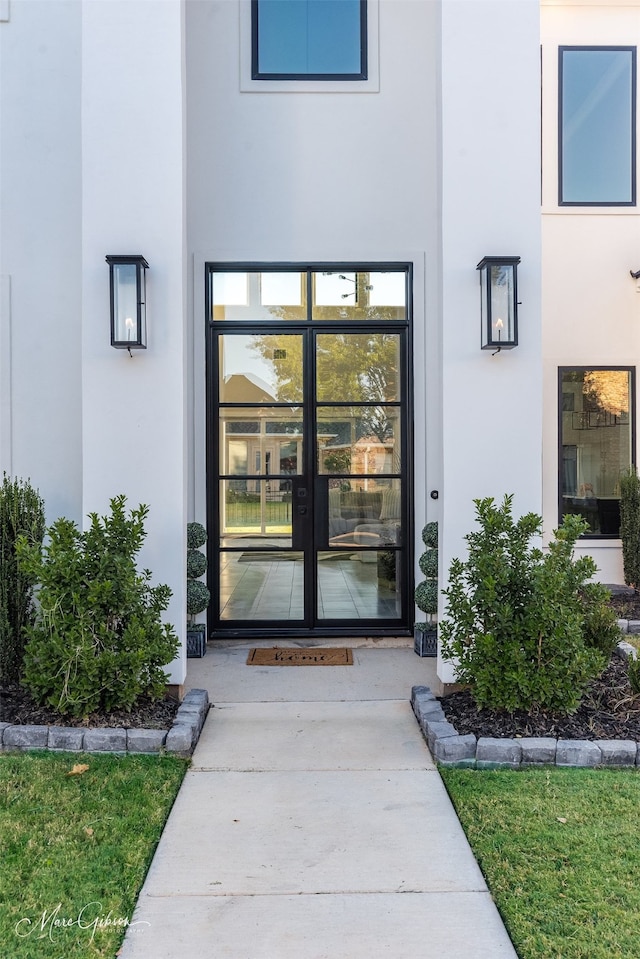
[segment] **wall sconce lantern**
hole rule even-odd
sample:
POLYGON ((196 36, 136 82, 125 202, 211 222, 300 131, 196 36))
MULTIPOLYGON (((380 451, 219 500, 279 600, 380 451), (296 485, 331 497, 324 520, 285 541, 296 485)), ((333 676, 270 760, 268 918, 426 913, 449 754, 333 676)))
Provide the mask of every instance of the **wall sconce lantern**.
POLYGON ((146 349, 146 271, 149 265, 142 255, 107 255, 105 260, 109 263, 110 277, 111 346, 120 349, 146 349))
POLYGON ((503 349, 511 349, 518 345, 517 310, 517 266, 520 262, 520 256, 486 256, 478 263, 477 268, 480 272, 481 294, 481 349, 492 350, 496 353, 503 349))

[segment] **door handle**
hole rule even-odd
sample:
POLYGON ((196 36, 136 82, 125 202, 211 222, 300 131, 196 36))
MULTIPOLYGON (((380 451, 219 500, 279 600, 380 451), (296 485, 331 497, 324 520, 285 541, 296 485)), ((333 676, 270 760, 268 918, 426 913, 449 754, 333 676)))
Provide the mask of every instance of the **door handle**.
POLYGON ((298 514, 303 516, 307 515, 308 510, 307 506, 298 506, 297 508, 297 512, 298 514))

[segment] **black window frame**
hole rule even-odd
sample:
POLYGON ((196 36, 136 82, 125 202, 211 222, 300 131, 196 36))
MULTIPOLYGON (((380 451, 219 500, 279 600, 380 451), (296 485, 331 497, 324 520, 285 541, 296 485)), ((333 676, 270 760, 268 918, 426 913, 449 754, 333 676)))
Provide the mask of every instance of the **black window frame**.
POLYGON ((637 124, 636 116, 637 108, 637 45, 560 45, 558 49, 558 205, 562 207, 635 207, 637 203, 636 180, 637 151, 636 146, 637 124), (563 86, 564 61, 563 56, 566 51, 576 52, 627 51, 631 53, 631 199, 627 201, 585 201, 563 200, 563 109, 564 105, 563 86))
MULTIPOLYGON (((562 426, 563 404, 563 374, 571 372, 600 371, 622 371, 630 373, 629 420, 631 447, 631 468, 636 467, 636 366, 616 365, 582 365, 558 366, 557 398, 557 468, 558 524, 562 523, 565 514, 563 510, 563 435, 562 426)), ((590 531, 583 534, 579 540, 592 540, 596 541, 611 540, 620 540, 620 533, 614 534, 595 532, 590 531)))
POLYGON ((251 0, 251 80, 300 81, 343 81, 350 82, 368 80, 368 19, 367 0, 359 0, 360 6, 360 72, 354 73, 296 73, 262 72, 259 68, 259 22, 258 9, 260 0, 251 0))

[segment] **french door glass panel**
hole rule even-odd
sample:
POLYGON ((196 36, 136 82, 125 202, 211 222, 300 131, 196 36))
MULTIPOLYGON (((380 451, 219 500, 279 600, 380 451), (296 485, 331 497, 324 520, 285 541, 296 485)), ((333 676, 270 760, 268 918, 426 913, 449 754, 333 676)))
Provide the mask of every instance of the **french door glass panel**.
POLYGON ((340 333, 318 334, 316 353, 316 393, 318 401, 328 401, 385 403, 399 400, 399 389, 400 335, 396 333, 340 333))
POLYGON ((400 473, 401 460, 401 427, 399 406, 318 406, 316 420, 317 442, 317 468, 319 473, 336 474, 354 474, 359 475, 400 473))

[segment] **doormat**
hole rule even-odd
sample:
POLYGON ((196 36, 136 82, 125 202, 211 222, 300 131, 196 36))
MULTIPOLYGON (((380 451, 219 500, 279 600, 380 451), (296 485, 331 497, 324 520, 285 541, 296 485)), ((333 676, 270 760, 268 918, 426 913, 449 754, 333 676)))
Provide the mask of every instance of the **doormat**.
POLYGON ((353 665, 353 657, 352 650, 348 648, 311 648, 307 649, 289 648, 254 648, 250 650, 246 665, 277 666, 328 666, 353 665))

